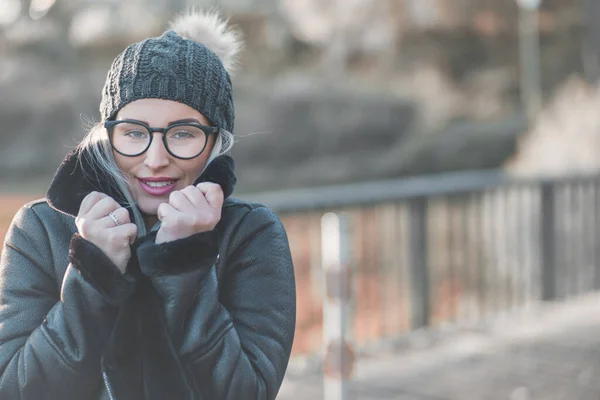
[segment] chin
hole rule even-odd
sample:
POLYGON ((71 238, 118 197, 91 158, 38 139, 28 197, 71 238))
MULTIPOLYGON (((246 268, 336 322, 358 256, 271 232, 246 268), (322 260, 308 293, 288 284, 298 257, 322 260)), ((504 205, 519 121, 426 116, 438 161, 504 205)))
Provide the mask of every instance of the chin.
POLYGON ((168 199, 141 199, 137 204, 139 209, 143 214, 148 215, 156 216, 159 205, 165 202, 168 202, 168 199))

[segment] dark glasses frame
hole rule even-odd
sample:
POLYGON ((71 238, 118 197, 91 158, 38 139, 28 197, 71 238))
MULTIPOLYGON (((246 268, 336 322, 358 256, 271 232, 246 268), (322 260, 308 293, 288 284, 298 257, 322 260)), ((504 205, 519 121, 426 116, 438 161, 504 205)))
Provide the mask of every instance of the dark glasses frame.
POLYGON ((165 128, 150 127, 146 122, 130 119, 125 120, 112 120, 104 122, 104 126, 108 133, 110 144, 114 151, 121 155, 128 157, 136 157, 145 153, 151 145, 154 137, 153 133, 158 132, 162 133, 162 140, 166 150, 172 156, 179 159, 186 160, 194 159, 203 153, 208 143, 208 139, 210 135, 219 133, 219 128, 191 122, 176 123, 165 128), (177 126, 192 126, 200 129, 206 134, 206 139, 203 149, 197 154, 190 157, 181 157, 172 153, 167 143, 166 135, 168 131, 177 126), (150 138, 148 144, 144 150, 136 154, 127 154, 123 153, 116 148, 113 141, 114 128, 118 125, 124 123, 133 123, 142 126, 147 129, 150 134, 150 138))

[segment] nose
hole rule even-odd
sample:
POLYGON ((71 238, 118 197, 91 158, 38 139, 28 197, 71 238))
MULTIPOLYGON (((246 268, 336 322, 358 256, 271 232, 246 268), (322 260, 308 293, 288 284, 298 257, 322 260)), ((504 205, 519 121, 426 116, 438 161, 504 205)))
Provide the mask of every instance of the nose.
POLYGON ((169 154, 166 149, 162 140, 162 135, 156 132, 151 144, 145 154, 145 158, 144 163, 147 167, 153 170, 158 170, 170 164, 169 154))

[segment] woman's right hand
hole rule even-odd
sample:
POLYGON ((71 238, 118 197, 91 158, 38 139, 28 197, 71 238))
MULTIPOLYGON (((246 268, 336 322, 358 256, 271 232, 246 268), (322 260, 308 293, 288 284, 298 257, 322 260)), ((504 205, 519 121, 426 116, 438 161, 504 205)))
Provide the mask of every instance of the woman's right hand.
POLYGON ((97 192, 92 192, 85 197, 82 202, 77 216, 75 222, 80 236, 92 243, 102 250, 107 257, 115 264, 120 271, 124 274, 131 255, 131 245, 135 239, 137 232, 137 226, 130 221, 129 212, 118 204, 114 199, 103 193, 97 192), (109 215, 111 212, 118 222, 118 223, 109 215))

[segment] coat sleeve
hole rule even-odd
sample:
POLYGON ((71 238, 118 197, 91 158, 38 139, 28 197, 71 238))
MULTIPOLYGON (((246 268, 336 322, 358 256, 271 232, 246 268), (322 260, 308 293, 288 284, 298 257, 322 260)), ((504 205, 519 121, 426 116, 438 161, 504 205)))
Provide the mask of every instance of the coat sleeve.
POLYGON ((164 310, 171 338, 179 352, 182 361, 191 373, 196 391, 203 399, 226 400, 242 399, 270 400, 275 399, 283 379, 290 356, 295 327, 295 283, 293 267, 288 241, 283 225, 274 213, 266 207, 257 207, 246 213, 232 233, 220 267, 225 269, 218 283, 215 262, 219 257, 208 234, 201 234, 175 242, 142 246, 137 251, 142 271, 151 277, 163 301, 164 310))
MULTIPOLYGON (((76 235, 72 238, 56 236, 51 223, 45 225, 34 207, 24 206, 16 215, 7 234, 0 260, 0 399, 74 399, 91 398, 91 394, 102 382, 100 359, 104 346, 110 335, 119 310, 119 306, 132 293, 134 282, 120 273, 98 248, 76 235), (56 246, 64 246, 66 252, 70 245, 70 260, 61 282, 55 271, 65 267, 55 268, 56 246)), ((55 225, 65 227, 63 222, 57 220, 55 225)))

